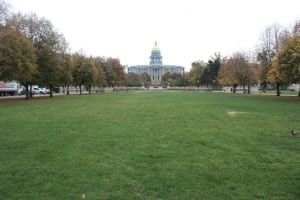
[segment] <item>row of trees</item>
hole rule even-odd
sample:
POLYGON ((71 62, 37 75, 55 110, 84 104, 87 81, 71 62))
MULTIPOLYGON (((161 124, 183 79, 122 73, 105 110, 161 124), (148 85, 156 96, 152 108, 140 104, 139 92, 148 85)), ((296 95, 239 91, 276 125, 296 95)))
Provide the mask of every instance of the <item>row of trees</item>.
POLYGON ((131 72, 126 75, 126 86, 131 87, 139 87, 143 86, 148 87, 150 86, 151 80, 150 76, 146 73, 144 73, 140 75, 139 75, 131 72))
POLYGON ((221 53, 215 53, 207 63, 203 61, 195 61, 192 63, 192 67, 190 71, 183 74, 172 74, 168 72, 162 76, 162 85, 169 84, 167 85, 174 86, 178 86, 182 87, 187 86, 193 86, 197 85, 198 86, 202 85, 208 87, 210 86, 216 88, 214 87, 220 86, 217 82, 218 77, 218 73, 223 59, 220 54, 221 53))
MULTIPOLYGON (((138 75, 130 73, 125 75, 124 69, 119 60, 114 58, 92 57, 85 56, 82 52, 73 54, 69 53, 68 45, 63 35, 57 32, 50 21, 34 14, 11 13, 8 6, 4 0, 0 0, 0 80, 4 81, 17 80, 26 87, 26 98, 29 98, 30 92, 30 85, 36 84, 49 87, 51 97, 54 86, 65 86, 67 89, 69 85, 79 86, 81 93, 83 85, 90 91, 92 86, 113 86, 118 85, 139 86, 150 83, 150 77, 146 74, 138 75)), ((224 86, 232 86, 234 93, 237 86, 243 86, 244 92, 250 92, 250 85, 260 83, 264 92, 268 84, 273 83, 276 87, 277 91, 277 95, 280 95, 280 86, 283 84, 300 83, 300 20, 293 26, 293 30, 288 30, 283 28, 277 24, 267 27, 261 37, 259 46, 254 54, 242 52, 238 52, 230 57, 222 57, 220 53, 214 55, 208 62, 200 61, 193 62, 191 70, 183 75, 166 73, 162 78, 162 84, 168 83, 172 86, 202 85, 215 87, 224 86)))
MULTIPOLYGON (((269 85, 276 88, 276 94, 280 97, 280 87, 283 85, 296 84, 300 84, 300 21, 297 21, 291 31, 276 24, 267 27, 261 36, 258 47, 254 53, 248 52, 237 52, 229 57, 222 57, 220 53, 216 53, 206 62, 199 60, 192 63, 191 70, 183 75, 179 74, 173 74, 167 73, 162 76, 162 85, 167 83, 172 86, 199 86, 201 85, 214 88, 224 86, 231 86, 234 94, 238 85, 243 88, 244 93, 250 93, 250 85, 259 85, 264 93, 269 85)), ((300 96, 300 90, 297 95, 300 96)))
MULTIPOLYGON (((257 49, 255 53, 237 52, 229 57, 223 57, 219 54, 216 54, 206 63, 202 61, 196 61, 192 63, 192 67, 190 72, 186 74, 186 82, 193 85, 202 84, 200 85, 223 86, 232 86, 234 94, 237 86, 242 86, 244 93, 250 92, 250 85, 259 84, 263 92, 265 92, 268 85, 272 84, 276 87, 277 95, 280 96, 280 87, 285 84, 300 83, 300 21, 297 21, 292 30, 285 29, 277 24, 267 27, 262 36, 257 49)), ((300 91, 298 95, 300 96, 300 91)))
POLYGON ((57 32, 50 21, 34 14, 11 13, 8 6, 4 0, 0 0, 0 80, 5 81, 16 80, 26 87, 26 98, 30 98, 30 86, 36 84, 49 87, 51 98, 54 86, 64 86, 68 87, 70 84, 78 86, 82 92, 82 86, 86 86, 90 90, 92 86, 110 86, 119 85, 125 82, 125 74, 124 69, 119 60, 114 58, 92 57, 88 57, 80 53, 70 54, 66 40, 63 35, 57 32))

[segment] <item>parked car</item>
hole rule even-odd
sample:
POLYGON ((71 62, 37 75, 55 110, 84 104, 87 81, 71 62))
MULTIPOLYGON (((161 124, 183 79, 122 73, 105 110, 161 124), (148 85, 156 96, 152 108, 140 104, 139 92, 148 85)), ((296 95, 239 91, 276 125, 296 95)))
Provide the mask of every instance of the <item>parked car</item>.
POLYGON ((24 95, 25 94, 24 89, 23 87, 22 87, 18 89, 18 95, 24 95))
POLYGON ((45 91, 40 88, 35 87, 32 89, 32 93, 35 94, 46 94, 43 92, 45 91))
POLYGON ((50 93, 49 89, 45 88, 41 88, 39 89, 43 91, 43 94, 49 94, 50 93))

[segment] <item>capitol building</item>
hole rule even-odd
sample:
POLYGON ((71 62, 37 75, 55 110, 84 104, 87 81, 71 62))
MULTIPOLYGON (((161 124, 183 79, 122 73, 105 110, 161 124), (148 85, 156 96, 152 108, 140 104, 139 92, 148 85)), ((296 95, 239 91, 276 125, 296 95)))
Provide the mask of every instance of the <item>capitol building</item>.
POLYGON ((150 76, 152 85, 157 86, 161 84, 161 79, 163 75, 169 72, 171 74, 179 74, 184 75, 184 67, 180 66, 172 65, 163 65, 162 59, 161 52, 158 46, 157 47, 157 42, 155 42, 155 46, 152 49, 150 57, 150 61, 149 65, 137 65, 128 67, 128 73, 134 73, 140 75, 144 73, 146 73, 150 76))

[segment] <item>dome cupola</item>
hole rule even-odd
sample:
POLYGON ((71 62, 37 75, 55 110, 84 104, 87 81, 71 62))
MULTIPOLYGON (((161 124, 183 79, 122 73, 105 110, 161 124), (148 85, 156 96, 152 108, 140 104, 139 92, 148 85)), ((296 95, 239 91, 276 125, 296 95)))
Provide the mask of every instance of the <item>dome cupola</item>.
POLYGON ((157 47, 157 43, 155 40, 155 45, 152 49, 150 59, 150 65, 162 65, 162 58, 160 50, 158 46, 157 47))

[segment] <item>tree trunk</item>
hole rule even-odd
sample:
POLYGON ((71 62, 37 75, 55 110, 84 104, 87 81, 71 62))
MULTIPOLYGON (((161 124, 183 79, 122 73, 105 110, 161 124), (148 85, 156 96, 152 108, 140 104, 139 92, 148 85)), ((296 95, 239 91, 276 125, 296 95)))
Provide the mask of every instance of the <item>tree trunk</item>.
POLYGON ((33 98, 32 85, 31 83, 30 86, 30 90, 29 94, 30 98, 33 98))
POLYGON ((27 101, 30 97, 29 85, 30 84, 26 83, 25 88, 25 98, 27 101))
POLYGON ((65 82, 63 89, 63 94, 65 94, 66 87, 66 83, 65 82))
POLYGON ((243 84, 243 94, 246 94, 245 84, 243 84))
POLYGON ((267 82, 265 80, 262 84, 262 92, 265 93, 266 92, 267 82))
POLYGON ((250 87, 251 89, 250 84, 248 84, 248 89, 247 93, 250 94, 251 93, 250 89, 251 91, 250 87))
POLYGON ((233 94, 237 93, 236 92, 236 89, 237 85, 235 83, 233 86, 233 94))
POLYGON ((81 84, 79 85, 80 95, 82 95, 82 91, 81 84))
POLYGON ((50 96, 48 97, 52 98, 53 96, 53 86, 54 85, 50 84, 50 96))
POLYGON ((70 95, 69 89, 69 85, 67 84, 66 83, 67 95, 70 95))
POLYGON ((91 94, 91 85, 89 85, 88 92, 89 90, 89 94, 91 94))
POLYGON ((276 96, 280 96, 280 83, 278 82, 276 82, 276 96))

